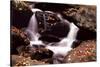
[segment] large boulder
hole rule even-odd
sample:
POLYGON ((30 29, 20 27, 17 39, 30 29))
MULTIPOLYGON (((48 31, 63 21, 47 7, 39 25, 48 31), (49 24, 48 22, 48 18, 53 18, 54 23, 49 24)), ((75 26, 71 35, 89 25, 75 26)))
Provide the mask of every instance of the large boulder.
POLYGON ((96 6, 88 6, 82 5, 80 6, 78 5, 72 8, 65 9, 62 13, 64 16, 64 17, 70 21, 75 23, 78 27, 90 30, 94 32, 96 32, 96 6))
POLYGON ((69 31, 69 25, 67 24, 68 23, 60 19, 56 13, 50 12, 43 12, 37 11, 35 15, 38 22, 38 26, 39 32, 40 34, 48 36, 46 35, 50 36, 49 35, 56 37, 62 37, 60 38, 67 36, 67 35, 69 31))

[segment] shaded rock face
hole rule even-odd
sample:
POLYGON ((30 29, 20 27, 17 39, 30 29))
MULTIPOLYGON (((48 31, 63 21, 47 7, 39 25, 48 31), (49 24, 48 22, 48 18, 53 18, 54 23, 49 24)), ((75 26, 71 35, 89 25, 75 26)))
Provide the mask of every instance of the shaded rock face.
POLYGON ((96 41, 94 40, 88 40, 86 41, 82 41, 84 42, 80 43, 80 45, 72 50, 68 53, 64 60, 65 63, 72 63, 81 62, 85 62, 96 61, 96 41))
POLYGON ((13 26, 11 28, 11 54, 18 54, 18 53, 17 49, 22 46, 25 48, 24 46, 26 46, 30 44, 29 40, 26 34, 24 34, 26 33, 13 26))
POLYGON ((34 7, 34 8, 38 8, 44 11, 49 11, 58 12, 62 12, 65 8, 69 9, 67 8, 73 8, 74 6, 75 5, 64 4, 58 3, 60 4, 56 3, 48 3, 44 2, 46 3, 40 2, 38 3, 36 3, 34 7))
POLYGON ((11 25, 16 26, 14 27, 21 28, 29 26, 28 25, 28 21, 29 23, 30 18, 32 15, 33 14, 31 10, 28 6, 29 5, 27 5, 22 1, 17 3, 13 1, 12 0, 10 4, 11 6, 11 10, 10 8, 11 12, 10 15, 11 13, 11 25))
POLYGON ((78 35, 77 38, 77 40, 87 40, 96 39, 96 32, 91 31, 86 29, 80 29, 77 35, 78 35))

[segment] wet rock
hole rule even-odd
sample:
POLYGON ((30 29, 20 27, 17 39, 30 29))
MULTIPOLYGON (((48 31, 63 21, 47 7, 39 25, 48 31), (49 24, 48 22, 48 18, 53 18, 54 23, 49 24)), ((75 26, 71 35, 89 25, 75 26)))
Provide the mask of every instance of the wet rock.
POLYGON ((42 64, 40 65, 44 64, 48 64, 42 61, 32 60, 31 59, 30 57, 26 58, 22 56, 15 55, 11 55, 11 66, 26 66, 37 65, 42 64))
POLYGON ((78 27, 90 30, 94 32, 96 32, 96 6, 78 6, 78 5, 72 8, 66 9, 65 9, 62 14, 64 15, 64 17, 70 21, 75 23, 78 27))
POLYGON ((36 12, 36 18, 38 22, 39 32, 41 35, 47 35, 45 36, 50 35, 58 37, 62 37, 60 38, 67 36, 67 35, 69 31, 69 25, 64 21, 59 18, 56 13, 50 12, 45 12, 47 11, 43 12, 38 12, 40 11, 36 12), (66 29, 66 30, 65 31, 65 29, 66 29))
POLYGON ((11 28, 11 54, 18 54, 17 48, 20 52, 20 49, 24 50, 25 46, 29 45, 30 43, 30 42, 26 34, 26 33, 19 29, 13 26, 11 28))
POLYGON ((94 40, 87 40, 89 41, 84 41, 77 47, 70 51, 67 55, 64 60, 65 63, 70 63, 81 62, 85 62, 96 61, 96 41, 94 40))
POLYGON ((21 28, 29 26, 28 25, 28 23, 33 13, 27 4, 23 1, 16 0, 12 0, 10 4, 11 6, 11 10, 10 8, 11 12, 11 25, 16 26, 14 27, 21 28))
POLYGON ((31 59, 41 60, 46 59, 52 58, 53 52, 51 50, 43 48, 31 48, 30 55, 31 53, 31 59))

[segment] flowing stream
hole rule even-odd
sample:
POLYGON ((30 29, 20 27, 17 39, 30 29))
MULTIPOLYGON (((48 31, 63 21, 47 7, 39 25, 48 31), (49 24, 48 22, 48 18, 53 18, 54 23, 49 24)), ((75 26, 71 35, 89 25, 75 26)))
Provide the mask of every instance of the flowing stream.
MULTIPOLYGON (((72 48, 71 47, 73 43, 76 39, 77 33, 79 30, 79 28, 75 25, 73 24, 75 23, 71 23, 67 21, 64 21, 69 24, 70 30, 67 36, 63 38, 60 42, 56 43, 58 45, 54 46, 50 45, 51 44, 47 45, 46 44, 46 48, 51 50, 51 52, 52 50, 54 54, 53 55, 53 59, 54 59, 53 63, 61 63, 62 59, 63 61, 64 56, 66 56, 69 50, 70 51, 72 48)), ((27 33, 30 39, 30 46, 35 45, 33 44, 38 45, 42 45, 40 44, 44 45, 44 43, 40 40, 39 39, 40 35, 41 36, 38 32, 38 23, 35 16, 35 12, 38 11, 42 11, 38 9, 32 9, 33 13, 34 13, 30 19, 29 24, 26 30, 27 33)), ((60 16, 58 14, 59 19, 60 17, 62 21, 64 20, 66 19, 64 19, 60 16)))

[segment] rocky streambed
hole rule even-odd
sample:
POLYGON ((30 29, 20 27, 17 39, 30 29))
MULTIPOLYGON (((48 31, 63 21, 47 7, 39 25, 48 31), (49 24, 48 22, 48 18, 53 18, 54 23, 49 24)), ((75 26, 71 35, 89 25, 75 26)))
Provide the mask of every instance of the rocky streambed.
MULTIPOLYGON (((96 61, 96 32, 97 34, 96 27, 96 6, 94 5, 90 6, 86 5, 76 5, 64 4, 46 3, 40 3, 28 2, 24 1, 18 2, 11 1, 11 30, 10 28, 11 36, 11 60, 11 65, 14 66, 28 66, 35 65, 54 64, 53 61, 53 51, 52 51, 49 49, 45 48, 45 46, 41 45, 37 47, 38 46, 34 46, 35 48, 30 47, 30 38, 27 33, 25 31, 29 23, 29 21, 33 13, 30 6, 40 9, 44 11, 52 11, 55 13, 60 13, 64 19, 66 19, 71 23, 73 22, 79 29, 78 33, 77 34, 76 40, 74 41, 72 46, 72 50, 69 51, 64 58, 65 59, 61 62, 64 63, 70 63, 83 62, 87 62, 96 61), (35 3, 35 7, 34 5, 35 3)), ((55 43, 60 41, 65 35, 62 34, 67 34, 69 29, 70 28, 66 27, 66 24, 59 26, 59 25, 55 27, 52 26, 55 25, 55 22, 59 22, 59 20, 56 15, 54 15, 50 14, 49 20, 46 20, 46 22, 51 23, 47 25, 50 26, 54 27, 53 28, 53 31, 51 32, 49 31, 43 32, 42 33, 41 28, 45 29, 40 25, 40 27, 39 25, 40 29, 39 33, 44 36, 39 39, 42 40, 46 44, 51 43, 55 44, 55 43), (67 32, 65 30, 66 28, 67 32), (60 30, 62 31, 59 31, 60 30), (63 32, 64 31, 66 32, 63 32)), ((42 19, 41 15, 43 14, 39 13, 37 15, 39 16, 38 20, 42 22, 44 22, 42 19)), ((47 14, 46 18, 48 18, 49 14, 47 14)), ((67 51, 67 48, 66 49, 67 51)))

